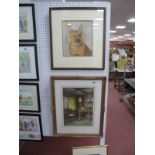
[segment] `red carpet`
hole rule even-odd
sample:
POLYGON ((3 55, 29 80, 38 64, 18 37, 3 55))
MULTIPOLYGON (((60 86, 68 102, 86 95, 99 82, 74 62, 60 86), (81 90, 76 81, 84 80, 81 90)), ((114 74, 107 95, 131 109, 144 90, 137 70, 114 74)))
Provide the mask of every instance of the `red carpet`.
POLYGON ((53 138, 49 137, 45 137, 43 142, 31 142, 29 141, 25 142, 21 150, 20 155, 72 155, 72 147, 84 146, 95 145, 99 145, 100 141, 99 138, 94 137, 87 137, 89 138, 83 137, 66 137, 68 138, 62 137, 53 138))
MULTIPOLYGON (((135 153, 134 129, 135 127, 134 122, 134 118, 128 111, 126 106, 121 102, 119 102, 119 99, 121 95, 113 86, 113 82, 109 82, 109 91, 108 106, 107 121, 106 142, 105 144, 109 145, 109 154, 107 155, 134 155, 135 153)), ((99 138, 91 138, 93 137, 87 138, 73 138, 62 138, 64 137, 57 138, 45 137, 43 142, 25 142, 21 150, 20 155, 72 155, 72 146, 79 146, 98 145, 99 143, 99 138)))
POLYGON ((110 81, 109 84, 109 89, 108 104, 107 123, 106 140, 105 144, 109 145, 109 155, 134 155, 135 153, 135 131, 134 116, 133 116, 129 113, 128 109, 123 102, 119 102, 119 97, 120 99, 121 95, 113 86, 114 86, 113 82, 110 81))

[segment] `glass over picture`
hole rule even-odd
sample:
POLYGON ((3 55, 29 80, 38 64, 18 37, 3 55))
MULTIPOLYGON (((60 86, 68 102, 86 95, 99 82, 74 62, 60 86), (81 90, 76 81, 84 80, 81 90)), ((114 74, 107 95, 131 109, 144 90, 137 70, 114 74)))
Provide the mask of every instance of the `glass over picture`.
POLYGON ((22 73, 30 73, 31 71, 30 58, 30 54, 26 52, 20 52, 19 55, 19 72, 22 73))
POLYGON ((62 40, 63 46, 63 56, 66 57, 88 57, 93 56, 93 23, 90 19, 90 21, 79 21, 69 20, 65 20, 63 21, 62 22, 62 35, 63 42, 62 40))
POLYGON ((32 90, 30 89, 19 89, 19 103, 20 105, 31 106, 33 105, 32 92, 32 90))
POLYGON ((38 128, 38 122, 36 118, 30 118, 24 117, 20 117, 19 124, 20 131, 37 131, 37 133, 39 129, 38 128))
POLYGON ((94 88, 63 88, 63 97, 64 115, 64 125, 77 126, 92 126, 93 124, 93 114, 94 96, 94 88))
POLYGON ((27 115, 23 116, 25 115, 21 116, 20 114, 19 121, 19 138, 23 140, 23 139, 28 140, 41 140, 41 134, 39 122, 38 116, 25 116, 27 115))
POLYGON ((28 31, 28 25, 27 14, 25 13, 21 13, 19 17, 19 29, 20 33, 27 33, 28 31))

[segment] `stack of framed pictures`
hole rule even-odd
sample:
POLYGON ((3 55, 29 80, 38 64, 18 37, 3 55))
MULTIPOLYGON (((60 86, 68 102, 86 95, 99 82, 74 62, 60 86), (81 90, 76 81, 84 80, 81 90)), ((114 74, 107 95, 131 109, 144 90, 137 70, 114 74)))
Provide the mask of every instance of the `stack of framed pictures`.
POLYGON ((20 80, 19 87, 19 112, 20 110, 19 119, 19 139, 22 140, 30 140, 41 141, 43 138, 41 120, 40 111, 41 113, 40 103, 39 84, 37 83, 33 83, 39 81, 38 62, 37 52, 37 48, 36 44, 33 43, 37 41, 36 34, 35 15, 35 11, 34 4, 20 4, 19 7, 19 40, 20 44, 21 42, 23 43, 19 45, 19 82, 20 80))

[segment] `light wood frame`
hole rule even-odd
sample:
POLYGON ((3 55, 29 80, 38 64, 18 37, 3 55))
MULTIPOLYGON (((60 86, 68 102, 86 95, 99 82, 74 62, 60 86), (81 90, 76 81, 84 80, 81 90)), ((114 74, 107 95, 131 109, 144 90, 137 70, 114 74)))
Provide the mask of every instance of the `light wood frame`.
POLYGON ((51 84, 52 88, 51 86, 52 98, 52 106, 53 122, 53 132, 54 136, 72 136, 70 137, 79 136, 95 136, 102 137, 103 135, 103 122, 104 118, 105 104, 105 90, 106 78, 104 77, 51 77, 51 84), (68 133, 70 134, 62 133, 58 133, 57 129, 56 112, 56 100, 55 96, 56 98, 55 89, 55 81, 57 80, 69 80, 67 81, 74 80, 82 80, 86 81, 91 80, 101 80, 102 82, 102 94, 101 99, 100 116, 100 123, 99 130, 98 134, 89 134, 83 133, 85 134, 77 133, 68 133))

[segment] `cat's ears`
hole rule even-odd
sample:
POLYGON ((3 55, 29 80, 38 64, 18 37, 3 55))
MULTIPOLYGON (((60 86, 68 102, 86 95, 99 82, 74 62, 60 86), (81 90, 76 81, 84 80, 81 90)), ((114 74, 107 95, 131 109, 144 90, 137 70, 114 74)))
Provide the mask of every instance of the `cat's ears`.
MULTIPOLYGON (((73 30, 71 24, 68 24, 68 29, 69 31, 73 30)), ((79 28, 79 31, 83 32, 83 24, 81 24, 79 28)))
POLYGON ((68 30, 71 31, 72 29, 72 28, 71 24, 67 24, 68 30))

